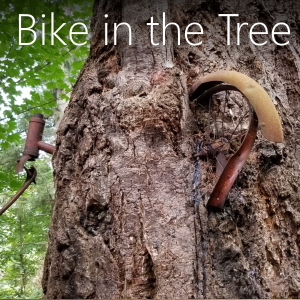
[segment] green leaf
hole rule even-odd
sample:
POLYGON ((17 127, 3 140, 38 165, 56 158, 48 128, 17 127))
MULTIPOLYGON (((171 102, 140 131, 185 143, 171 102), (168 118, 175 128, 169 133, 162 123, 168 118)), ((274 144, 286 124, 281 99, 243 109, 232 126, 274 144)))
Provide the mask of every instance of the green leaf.
POLYGON ((75 74, 79 72, 82 68, 84 63, 84 61, 77 61, 73 63, 72 66, 73 70, 72 73, 75 74))
POLYGON ((8 179, 7 175, 4 173, 0 171, 0 181, 7 181, 8 179))
POLYGON ((20 135, 17 133, 12 134, 7 136, 7 141, 13 143, 11 142, 16 142, 20 140, 20 135))
POLYGON ((77 80, 72 77, 70 77, 68 78, 69 82, 74 84, 76 81, 77 80))

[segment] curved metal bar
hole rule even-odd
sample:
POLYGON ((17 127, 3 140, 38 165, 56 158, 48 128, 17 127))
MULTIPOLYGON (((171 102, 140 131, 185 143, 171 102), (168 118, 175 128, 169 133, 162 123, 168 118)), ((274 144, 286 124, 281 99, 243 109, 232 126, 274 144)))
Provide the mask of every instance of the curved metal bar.
POLYGON ((246 97, 257 114, 262 133, 268 140, 275 142, 283 142, 283 133, 280 118, 272 101, 264 89, 254 80, 244 74, 234 71, 218 71, 205 76, 193 85, 190 89, 190 95, 191 99, 195 98, 195 95, 204 93, 203 89, 208 89, 206 85, 214 86, 221 82, 230 84, 234 86, 246 97))
POLYGON ((34 160, 31 155, 26 155, 28 154, 24 155, 17 161, 16 170, 15 172, 18 173, 22 172, 23 168, 25 168, 25 164, 26 162, 32 160, 30 161, 34 160))
POLYGON ((0 215, 1 215, 16 201, 29 186, 33 181, 35 184, 35 180, 37 173, 36 168, 35 170, 34 166, 31 166, 29 170, 25 167, 24 167, 26 171, 27 175, 26 179, 23 185, 13 197, 0 209, 0 215))
POLYGON ((256 137, 258 125, 258 120, 254 109, 252 115, 249 128, 247 133, 241 145, 237 151, 231 156, 226 165, 214 188, 212 193, 207 204, 209 206, 217 207, 223 209, 225 201, 230 190, 237 177, 250 153, 254 143, 256 137))
MULTIPOLYGON (((258 126, 258 119, 256 114, 254 110, 250 107, 249 107, 252 112, 251 120, 250 122, 248 131, 241 145, 237 151, 231 156, 217 182, 208 201, 207 206, 216 207, 222 209, 224 205, 226 198, 231 188, 244 164, 251 150, 255 140, 257 132, 258 126)), ((217 84, 202 93, 196 100, 196 102, 203 104, 214 94, 223 91, 231 90, 238 91, 240 90, 237 87, 230 85, 217 84)), ((191 99, 196 99, 192 92, 191 99)), ((249 101, 250 100, 245 97, 249 101)))

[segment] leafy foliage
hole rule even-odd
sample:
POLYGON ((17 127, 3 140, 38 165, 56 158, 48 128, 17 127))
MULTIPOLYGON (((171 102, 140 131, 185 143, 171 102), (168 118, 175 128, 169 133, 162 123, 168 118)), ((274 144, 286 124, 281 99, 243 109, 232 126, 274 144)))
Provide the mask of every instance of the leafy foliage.
MULTIPOLYGON (((8 209, 0 218, 0 298, 21 298, 31 295, 37 288, 31 284, 32 279, 41 263, 41 259, 45 252, 47 244, 47 230, 49 225, 51 212, 51 204, 53 196, 52 170, 49 163, 51 158, 44 157, 43 160, 33 162, 39 171, 37 185, 31 185, 15 204, 8 209)), ((14 149, 17 154, 17 147, 1 153, 0 158, 2 162, 1 171, 10 174, 11 180, 14 180, 18 189, 24 181, 24 174, 20 175, 13 173, 14 166, 11 165, 11 161, 14 157, 9 155, 14 149)), ((16 191, 9 186, 2 186, 0 195, 1 203, 1 207, 16 191)))
MULTIPOLYGON (((12 134, 12 130, 16 125, 16 119, 19 114, 28 109, 34 107, 39 107, 31 112, 39 112, 44 113, 46 109, 54 108, 56 104, 52 91, 55 89, 64 89, 65 93, 70 92, 71 88, 64 71, 64 65, 69 58, 73 56, 73 59, 68 76, 73 82, 76 77, 83 64, 88 51, 88 43, 83 46, 76 46, 70 41, 69 32, 71 25, 79 21, 85 24, 89 24, 89 19, 91 15, 91 1, 76 0, 71 2, 66 0, 60 1, 50 0, 42 1, 26 0, 22 1, 14 0, 1 1, 0 8, 0 34, 1 38, 0 57, 0 88, 2 92, 0 95, 0 105, 7 108, 3 112, 5 122, 10 121, 9 129, 3 122, 0 126, 0 133, 12 134), (22 28, 30 27, 32 21, 30 17, 20 17, 19 14, 31 14, 35 19, 35 25, 32 29, 37 33, 36 41, 30 45, 19 45, 19 17, 21 22, 22 28), (66 23, 57 34, 67 43, 64 45, 55 37, 53 46, 51 43, 51 23, 51 13, 54 13, 54 30, 58 29, 61 24, 66 23), (21 95, 20 87, 30 87, 31 91, 31 97, 23 99, 23 103, 18 105, 17 101, 17 97, 21 95), (42 45, 42 23, 45 23, 45 45, 42 45), (45 15, 44 19, 41 15, 45 15)), ((33 33, 23 29, 21 36, 21 42, 29 42, 33 41, 33 33)), ((85 35, 73 35, 73 38, 77 43, 89 40, 85 35)), ((19 141, 16 135, 12 140, 19 141)), ((1 143, 5 142, 2 136, 1 143)), ((75 31, 79 30, 77 25, 75 31)))
MULTIPOLYGON (((13 196, 23 183, 26 175, 14 173, 16 161, 22 151, 28 125, 28 120, 33 113, 38 112, 46 115, 48 127, 44 132, 44 140, 51 143, 53 138, 54 114, 58 100, 58 91, 62 92, 59 98, 68 100, 69 94, 88 53, 89 45, 89 38, 85 35, 73 35, 74 41, 78 43, 88 42, 83 46, 76 46, 70 41, 69 32, 71 26, 77 22, 81 22, 89 26, 93 1, 75 0, 46 0, 42 1, 34 0, 2 0, 0 4, 0 150, 0 202, 1 206, 13 196), (36 22, 32 28, 37 34, 36 41, 30 45, 19 45, 19 14, 30 14, 35 18, 36 22), (62 24, 66 23, 58 33, 61 39, 65 41, 65 46, 55 37, 54 45, 50 45, 51 12, 54 12, 54 30, 58 29, 62 24), (45 23, 45 45, 42 45, 42 23, 45 23), (23 92, 25 88, 30 91, 30 97, 24 97, 23 92)), ((41 298, 41 293, 33 279, 41 265, 47 245, 47 232, 50 220, 52 198, 54 193, 52 180, 51 157, 42 154, 40 159, 33 163, 38 170, 37 185, 31 185, 15 204, 6 211, 0 218, 0 298, 41 298)), ((32 33, 24 30, 21 37, 23 42, 30 42, 33 38, 32 33)), ((32 20, 25 16, 22 20, 22 27, 31 26, 32 20)), ((82 31, 78 25, 73 31, 82 31)))
MULTIPOLYGON (((91 15, 92 1, 76 0, 72 1, 64 0, 60 1, 54 0, 37 1, 31 0, 3 0, 0 4, 0 110, 4 116, 0 120, 0 150, 9 148, 11 143, 20 143, 21 136, 17 129, 17 123, 23 113, 28 111, 32 114, 38 112, 48 116, 52 114, 57 104, 56 89, 64 91, 60 98, 68 99, 68 94, 72 88, 71 82, 74 83, 78 73, 81 68, 88 53, 88 42, 83 46, 76 46, 70 41, 69 32, 71 26, 78 21, 88 25, 91 15), (32 28, 37 34, 36 41, 30 45, 19 45, 19 14, 30 14, 35 18, 36 22, 32 28), (54 13, 54 30, 57 30, 63 23, 67 24, 57 33, 65 42, 65 46, 56 38, 53 45, 50 44, 51 26, 51 13, 54 13), (30 97, 23 98, 20 89, 25 88, 30 89, 30 97), (42 45, 42 23, 45 23, 45 45, 42 45), (41 18, 44 13, 45 17, 41 18)), ((22 31, 22 42, 29 42, 33 40, 33 34, 29 31, 22 31)), ((76 43, 88 41, 87 35, 72 35, 76 43)), ((31 18, 23 17, 21 23, 23 29, 33 24, 31 18)), ((6 182, 10 181, 9 177, 0 172, 0 180, 6 182)), ((75 31, 79 31, 78 26, 75 31)))

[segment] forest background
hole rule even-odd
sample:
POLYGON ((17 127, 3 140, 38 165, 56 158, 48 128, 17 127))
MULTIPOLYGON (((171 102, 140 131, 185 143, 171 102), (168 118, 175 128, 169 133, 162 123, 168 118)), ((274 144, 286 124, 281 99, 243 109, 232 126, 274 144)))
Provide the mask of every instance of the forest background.
MULTIPOLYGON (((69 34, 70 24, 77 22, 83 22, 89 26, 92 10, 93 1, 27 1, 10 0, 1 2, 0 7, 0 178, 0 206, 4 205, 18 190, 22 185, 26 177, 24 172, 20 174, 15 174, 16 161, 20 158, 24 145, 29 119, 34 113, 41 113, 45 116, 46 125, 43 137, 44 141, 54 144, 55 138, 55 129, 64 108, 69 98, 69 94, 89 52, 89 41, 83 46, 77 46, 71 43, 64 45, 57 40, 50 46, 43 46, 41 42, 41 23, 45 23, 46 30, 50 32, 50 23, 51 11, 55 14, 55 28, 64 23, 68 24, 58 32, 60 36, 67 41, 69 34), (19 14, 30 14, 36 17, 37 41, 31 45, 18 45, 18 36, 19 14)), ((48 232, 54 191, 51 161, 51 155, 41 153, 39 159, 32 163, 38 171, 36 186, 32 184, 13 206, 8 209, 0 218, 0 298, 38 298, 42 297, 41 284, 41 278, 44 258, 47 247, 48 232)), ((73 38, 78 44, 89 39, 78 35, 73 38)), ((23 32, 24 42, 30 40, 31 32, 23 32)), ((23 18, 23 27, 30 26, 30 18, 23 18)), ((46 34, 46 43, 50 42, 49 34, 46 34)))

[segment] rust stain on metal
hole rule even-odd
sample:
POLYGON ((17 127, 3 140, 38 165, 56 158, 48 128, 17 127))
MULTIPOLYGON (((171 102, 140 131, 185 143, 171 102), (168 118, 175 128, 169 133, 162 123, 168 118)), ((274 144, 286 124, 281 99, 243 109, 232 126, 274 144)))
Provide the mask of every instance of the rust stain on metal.
POLYGON ((253 109, 248 131, 240 147, 229 159, 214 188, 206 206, 211 206, 219 208, 223 208, 227 196, 232 186, 243 166, 251 150, 255 140, 258 128, 259 121, 261 129, 265 137, 274 142, 283 142, 283 134, 280 119, 275 107, 267 94, 259 84, 252 79, 245 75, 234 71, 220 71, 206 76, 194 84, 190 89, 190 100, 197 99, 197 102, 202 103, 208 102, 210 97, 214 94, 221 91, 233 90, 241 92, 249 102, 253 109), (230 83, 230 85, 225 85, 222 83, 230 83))
POLYGON ((34 166, 31 166, 29 170, 28 168, 24 167, 26 171, 27 175, 26 179, 23 185, 22 186, 14 196, 0 209, 0 215, 1 215, 17 200, 29 186, 33 181, 35 184, 35 180, 37 173, 36 168, 35 170, 34 166))
POLYGON ((216 184, 208 201, 207 205, 220 208, 223 208, 225 201, 230 190, 245 162, 250 153, 256 137, 258 125, 258 120, 256 114, 253 109, 252 117, 249 128, 247 133, 241 145, 237 151, 231 156, 227 163, 216 184))
POLYGON ((24 168, 25 164, 29 159, 30 161, 32 157, 29 155, 23 155, 17 162, 16 169, 16 173, 18 173, 22 172, 23 168, 24 168))
POLYGON ((39 157, 39 149, 37 143, 42 140, 42 138, 45 122, 43 119, 43 115, 37 113, 30 119, 29 124, 25 146, 23 153, 23 155, 29 155, 35 158, 39 157))
POLYGON ((38 141, 37 145, 40 151, 41 150, 42 150, 47 153, 52 154, 53 154, 55 150, 55 146, 49 144, 42 141, 38 141))
POLYGON ((49 144, 42 141, 42 138, 45 122, 43 119, 43 114, 35 113, 33 117, 30 119, 29 124, 27 136, 23 153, 23 155, 18 161, 16 168, 16 172, 18 173, 22 171, 27 160, 28 161, 34 161, 39 155, 39 150, 42 150, 50 154, 53 154, 55 150, 55 146, 49 144))

